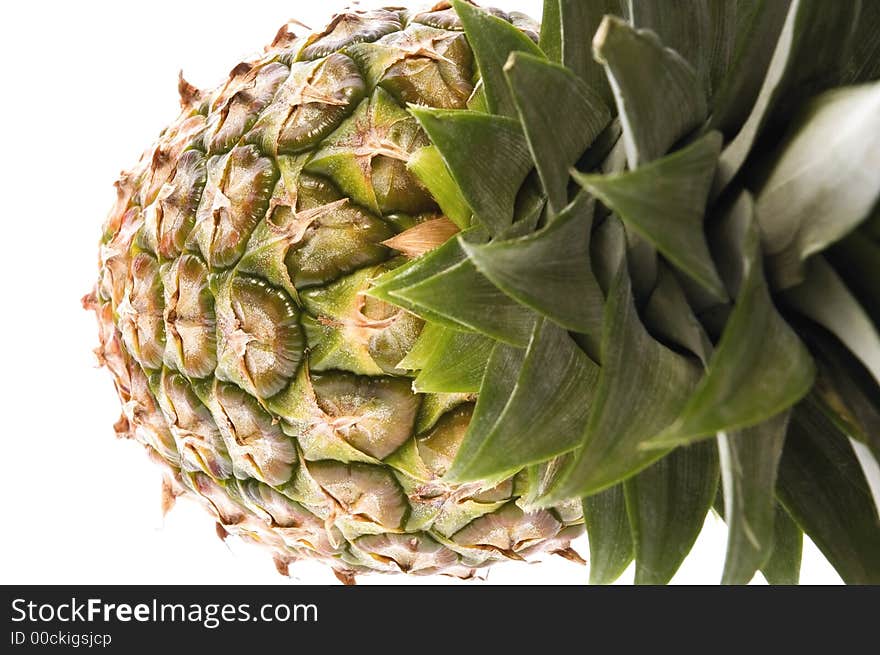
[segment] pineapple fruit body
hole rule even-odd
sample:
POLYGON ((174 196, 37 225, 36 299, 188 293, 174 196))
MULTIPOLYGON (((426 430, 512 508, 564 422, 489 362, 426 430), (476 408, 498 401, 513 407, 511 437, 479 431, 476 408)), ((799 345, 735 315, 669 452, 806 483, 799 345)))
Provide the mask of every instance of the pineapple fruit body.
POLYGON ((116 432, 140 441, 167 472, 170 494, 197 497, 214 513, 222 530, 271 547, 279 567, 306 556, 326 559, 344 579, 363 571, 442 573, 468 577, 477 567, 543 550, 568 554, 568 542, 583 529, 578 505, 526 512, 518 505, 520 481, 517 477, 462 486, 442 481, 471 417, 476 394, 425 394, 412 391, 410 372, 397 366, 411 348, 423 325, 417 316, 364 295, 372 280, 424 249, 420 234, 435 246, 457 231, 406 163, 428 140, 405 105, 463 109, 474 91, 476 74, 472 53, 452 8, 421 12, 383 10, 338 15, 322 33, 299 39, 283 28, 260 59, 238 65, 219 89, 202 93, 181 80, 182 113, 134 168, 117 181, 118 200, 105 225, 100 257, 101 277, 89 301, 98 314, 102 344, 97 354, 113 373, 124 411, 116 432))

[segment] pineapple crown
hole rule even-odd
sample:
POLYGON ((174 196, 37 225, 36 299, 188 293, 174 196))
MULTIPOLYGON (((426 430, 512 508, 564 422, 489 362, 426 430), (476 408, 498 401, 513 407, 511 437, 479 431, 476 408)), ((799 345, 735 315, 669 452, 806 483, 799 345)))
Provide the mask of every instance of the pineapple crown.
POLYGON ((790 1, 660 3, 648 0, 546 1, 538 43, 509 22, 460 0, 453 0, 479 69, 480 82, 465 111, 409 107, 432 142, 408 162, 461 233, 430 252, 380 277, 368 293, 423 317, 427 325, 403 365, 419 371, 414 388, 423 391, 480 391, 473 419, 446 479, 458 483, 505 477, 526 468, 531 483, 526 503, 534 508, 582 497, 596 583, 613 579, 635 555, 637 582, 666 582, 691 547, 711 506, 723 514, 730 527, 724 582, 747 582, 761 566, 770 580, 796 579, 802 529, 809 534, 847 582, 880 582, 880 491, 878 290, 880 250, 880 52, 878 3, 790 1))

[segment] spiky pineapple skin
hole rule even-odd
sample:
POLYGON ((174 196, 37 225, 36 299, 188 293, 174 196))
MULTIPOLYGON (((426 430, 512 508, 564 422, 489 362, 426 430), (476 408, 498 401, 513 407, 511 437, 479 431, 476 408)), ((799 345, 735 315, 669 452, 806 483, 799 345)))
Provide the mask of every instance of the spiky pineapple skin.
MULTIPOLYGON (((205 93, 180 80, 182 114, 116 184, 118 199, 103 228, 96 288, 84 301, 97 314, 100 334, 99 360, 111 371, 124 409, 116 433, 142 443, 167 474, 167 499, 183 494, 200 500, 217 518, 219 535, 234 534, 269 547, 280 570, 302 557, 325 559, 345 582, 365 571, 470 576, 477 567, 542 551, 572 555, 568 542, 581 531, 582 516, 577 505, 526 513, 516 504, 523 487, 519 478, 461 486, 448 485, 441 480, 466 429, 475 398, 467 394, 416 394, 406 371, 395 368, 420 333, 418 318, 362 295, 374 277, 406 260, 385 242, 408 228, 442 218, 432 198, 406 167, 406 160, 428 140, 405 108, 406 103, 463 109, 474 89, 475 65, 456 14, 443 2, 429 11, 380 10, 339 15, 321 32, 299 39, 284 26, 259 59, 237 65, 220 88, 205 93)), ((497 12, 535 38, 535 25, 497 12)))

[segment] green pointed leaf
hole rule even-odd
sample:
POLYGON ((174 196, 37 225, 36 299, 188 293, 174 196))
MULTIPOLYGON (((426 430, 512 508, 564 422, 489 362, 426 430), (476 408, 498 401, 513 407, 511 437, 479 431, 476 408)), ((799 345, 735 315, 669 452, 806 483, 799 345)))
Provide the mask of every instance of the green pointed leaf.
POLYGON ((811 388, 815 374, 812 358, 796 334, 780 316, 772 301, 763 275, 757 226, 754 221, 750 196, 743 192, 725 219, 734 237, 730 244, 741 257, 742 278, 735 307, 728 320, 705 376, 674 423, 650 440, 648 446, 669 447, 709 437, 720 431, 736 430, 758 424, 781 412, 801 399, 811 388))
POLYGON ((480 272, 511 297, 566 328, 598 337, 600 333, 604 299, 590 268, 590 236, 594 203, 584 194, 561 213, 552 223, 535 233, 516 239, 496 241, 481 245, 463 243, 464 248, 480 272))
POLYGON ((619 146, 622 151, 622 143, 619 139, 622 135, 622 129, 619 118, 615 117, 599 135, 577 163, 577 169, 587 172, 601 171, 606 172, 618 172, 625 167, 625 162, 617 171, 606 170, 606 164, 610 155, 619 146))
POLYGON ((603 291, 608 294, 622 262, 626 256, 626 234, 622 222, 614 215, 610 215, 595 228, 591 241, 591 263, 598 282, 603 291))
POLYGON ((561 36, 559 58, 550 58, 562 64, 586 82, 589 87, 602 98, 607 107, 612 107, 614 102, 613 94, 603 67, 593 57, 591 41, 605 15, 611 14, 626 18, 628 14, 627 0, 591 0, 587 2, 580 0, 557 0, 559 7, 560 32, 561 36))
POLYGON ((860 466, 846 437, 826 415, 811 397, 795 409, 788 432, 779 471, 777 493, 784 506, 848 584, 880 584, 880 521, 860 466))
POLYGON ((799 331, 815 358, 817 365, 817 379, 815 390, 828 407, 828 411, 841 429, 851 437, 870 446, 876 453, 880 453, 880 386, 872 374, 840 340, 820 326, 804 321, 797 321, 799 331))
POLYGON ((773 122, 781 125, 787 122, 794 113, 798 112, 807 100, 830 88, 841 85, 859 28, 862 23, 860 14, 864 1, 852 1, 828 3, 821 0, 793 0, 798 6, 793 8, 797 13, 792 48, 789 54, 782 93, 778 96, 779 104, 774 111, 773 122))
POLYGON ((548 504, 574 497, 583 497, 600 491, 632 475, 662 457, 666 452, 641 448, 642 443, 662 430, 677 416, 699 379, 700 367, 691 360, 672 351, 655 340, 645 329, 636 311, 626 267, 620 266, 609 291, 602 334, 602 367, 593 407, 581 446, 576 452, 573 460, 541 501, 548 504))
POLYGON ((768 270, 782 288, 792 286, 803 279, 802 263, 805 259, 843 237, 868 216, 880 197, 880 93, 880 82, 869 85, 828 92, 810 102, 790 129, 787 136, 769 163, 769 174, 762 173, 762 183, 756 193, 756 211, 761 228, 764 250, 772 258, 768 270))
POLYGON ((571 457, 571 451, 537 464, 530 465, 525 468, 526 488, 517 503, 524 511, 529 512, 540 508, 534 505, 535 500, 544 494, 547 487, 557 475, 559 471, 571 457))
POLYGON ((820 343, 812 347, 818 358, 820 380, 827 380, 817 386, 817 392, 834 408, 838 424, 851 437, 853 449, 862 467, 876 506, 880 508, 880 408, 878 393, 880 382, 880 337, 874 324, 834 270, 822 257, 816 256, 807 262, 805 282, 785 292, 785 302, 832 333, 864 366, 874 383, 865 380, 858 367, 853 365, 845 353, 835 352, 833 339, 819 339, 820 334, 814 336, 820 343))
POLYGON ((773 546, 770 556, 761 568, 762 573, 770 585, 796 585, 799 581, 803 542, 803 532, 786 511, 777 501, 775 505, 773 546))
POLYGON ((662 263, 658 269, 657 283, 645 308, 645 321, 655 335, 689 351, 699 358, 706 365, 712 351, 712 345, 705 331, 693 311, 679 283, 671 271, 662 263))
POLYGON ((428 278, 405 287, 388 291, 392 302, 400 302, 404 307, 430 321, 437 317, 453 326, 461 326, 468 331, 474 331, 514 346, 523 347, 528 343, 537 315, 501 291, 479 272, 471 261, 466 260, 428 278))
POLYGON ((532 156, 552 210, 559 213, 566 205, 569 170, 610 121, 611 116, 603 100, 573 73, 562 66, 548 62, 544 59, 521 53, 513 53, 504 69, 532 156))
POLYGON ((659 272, 660 260, 656 249, 651 242, 631 227, 625 229, 626 237, 627 259, 633 290, 637 305, 641 307, 647 298, 655 289, 659 272))
POLYGON ((875 327, 880 326, 880 285, 875 284, 880 277, 880 239, 872 239, 864 230, 860 229, 852 233, 828 251, 828 258, 853 294, 865 310, 875 327))
POLYGON ((511 117, 516 117, 516 110, 503 74, 503 67, 512 52, 525 52, 540 57, 544 56, 539 47, 518 29, 506 21, 461 0, 453 0, 453 5, 462 22, 469 43, 473 51, 481 76, 489 111, 493 114, 500 114, 511 117))
POLYGON ((516 471, 528 465, 546 460, 576 447, 591 407, 599 369, 577 346, 566 332, 548 321, 542 320, 537 323, 527 349, 523 351, 498 344, 490 358, 472 421, 446 479, 453 482, 476 481, 516 471))
POLYGON ((410 371, 419 371, 425 366, 432 354, 437 344, 445 335, 447 328, 439 324, 427 322, 423 326, 415 342, 406 354, 403 359, 398 362, 398 368, 410 371))
POLYGON ((633 544, 622 483, 593 495, 582 500, 585 526, 589 541, 590 556, 589 565, 590 584, 597 585, 611 584, 620 577, 633 559, 633 544))
POLYGON ((716 494, 719 473, 717 452, 714 442, 704 442, 679 448, 624 483, 627 510, 632 530, 636 563, 635 583, 659 585, 670 581, 690 551, 697 538, 716 494))
MULTIPOLYGON (((850 445, 861 467, 871 492, 875 508, 880 512, 880 457, 876 448, 872 448, 867 444, 850 437, 850 445)), ((875 432, 874 441, 876 444, 877 437, 875 432)))
MULTIPOLYGON (((847 347, 834 334, 811 322, 798 321, 799 332, 815 357, 817 368, 817 379, 814 389, 814 395, 821 400, 821 407, 831 419, 850 439, 873 495, 875 503, 880 509, 880 386, 872 371, 865 367, 847 347)), ((867 356, 875 359, 878 354, 871 341, 857 344, 867 356)))
POLYGON ((844 73, 841 81, 841 85, 852 85, 880 79, 880 3, 869 0, 863 0, 851 50, 844 68, 844 73))
POLYGON ((742 168, 759 136, 772 119, 782 121, 793 108, 799 109, 804 99, 839 82, 844 64, 842 60, 848 52, 854 31, 859 2, 839 2, 829 3, 818 0, 792 0, 790 7, 761 87, 750 113, 738 133, 726 146, 721 156, 713 193, 717 197, 742 168))
POLYGON ((476 112, 490 114, 482 81, 481 79, 477 83, 471 96, 468 100, 466 104, 467 109, 476 112))
MULTIPOLYGON (((773 526, 773 537, 770 549, 770 555, 762 565, 760 569, 768 583, 772 585, 794 585, 798 584, 802 553, 803 532, 791 518, 778 501, 774 501, 773 526)), ((722 519, 726 520, 723 493, 720 487, 713 507, 722 519)))
POLYGON ((413 390, 418 393, 477 393, 494 344, 491 340, 479 334, 461 332, 428 323, 423 331, 418 346, 422 338, 430 339, 432 343, 431 351, 423 359, 419 367, 420 371, 413 382, 413 390))
POLYGON ((560 0, 544 0, 543 5, 540 34, 539 39, 539 46, 548 59, 557 63, 563 63, 562 54, 562 32, 560 0))
POLYGON ((696 76, 707 95, 711 96, 713 81, 724 69, 734 46, 736 15, 741 3, 728 1, 720 2, 709 0, 691 0, 670 4, 669 0, 631 0, 632 24, 638 29, 649 29, 656 33, 665 45, 680 54, 694 69, 696 76))
POLYGON ((791 0, 755 0, 751 2, 717 3, 736 6, 736 33, 734 49, 723 76, 716 76, 716 92, 712 100, 712 112, 707 129, 717 129, 730 136, 735 135, 748 117, 760 90, 789 10, 791 0))
POLYGON ((559 471, 571 457, 571 452, 567 452, 539 464, 531 464, 525 468, 525 487, 517 503, 524 512, 531 512, 541 508, 534 504, 536 499, 542 496, 550 483, 559 471))
POLYGON ((605 16, 593 41, 594 57, 604 65, 613 90, 624 131, 623 135, 629 167, 633 170, 666 154, 670 147, 704 122, 708 112, 705 96, 690 65, 675 52, 665 47, 653 32, 634 29, 622 20, 613 16, 605 16))
POLYGON ((445 215, 461 229, 467 229, 471 222, 471 210, 452 177, 438 150, 435 146, 426 146, 414 152, 407 163, 407 167, 419 180, 426 187, 445 215))
POLYGON ((832 267, 821 257, 813 257, 806 265, 806 275, 803 283, 786 291, 784 295, 785 302, 799 312, 830 331, 861 361, 880 385, 880 335, 865 311, 832 267))
POLYGON ((720 299, 726 299, 726 293, 710 256, 703 228, 703 217, 721 143, 720 133, 712 132, 685 148, 634 171, 608 176, 573 173, 576 181, 619 215, 626 224, 646 238, 670 261, 720 299))
POLYGON ((546 204, 546 198, 536 173, 533 171, 527 178, 517 197, 513 224, 498 234, 493 237, 500 240, 516 238, 532 233, 545 215, 546 204))
POLYGON ((437 110, 411 106, 410 109, 439 151, 462 195, 480 223, 495 235, 512 223, 517 193, 533 165, 529 149, 518 122, 512 119, 469 111, 437 110))
MULTIPOLYGON (((466 254, 461 246, 461 241, 457 238, 448 240, 440 246, 417 258, 404 263, 397 267, 392 269, 376 278, 369 292, 370 295, 388 302, 387 295, 389 291, 401 288, 423 280, 451 267, 467 258, 466 254)), ((461 236, 475 236, 476 230, 464 231, 461 236)))
MULTIPOLYGON (((415 313, 416 305, 391 293, 418 283, 446 270, 466 259, 466 254, 461 247, 459 239, 450 239, 438 248, 416 259, 406 263, 378 277, 366 294, 415 313)), ((468 328, 440 314, 432 312, 421 307, 418 314, 425 319, 454 329, 467 330, 468 328)))
POLYGON ((729 528, 726 558, 722 584, 747 584, 773 551, 775 504, 775 489, 778 463, 781 456, 789 415, 787 411, 761 424, 742 430, 718 435, 718 447, 722 482, 724 490, 725 510, 724 514, 729 528))

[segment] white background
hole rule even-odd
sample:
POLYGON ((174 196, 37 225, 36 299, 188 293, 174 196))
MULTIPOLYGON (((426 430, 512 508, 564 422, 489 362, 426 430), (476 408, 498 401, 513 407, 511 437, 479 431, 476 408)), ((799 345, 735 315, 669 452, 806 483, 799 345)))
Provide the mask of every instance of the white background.
MULTIPOLYGON (((181 501, 164 520, 160 512, 160 475, 135 443, 114 439, 113 424, 120 411, 109 373, 95 368, 91 349, 98 343, 93 315, 80 309, 80 298, 93 284, 100 226, 115 197, 112 184, 121 168, 130 166, 178 110, 176 79, 179 68, 196 87, 213 87, 235 64, 271 40, 279 26, 293 17, 317 30, 348 3, 337 0, 272 2, 261 0, 178 2, 4 2, 0 11, 0 58, 4 77, 0 102, 0 202, 2 313, 0 345, 2 416, 0 495, 0 583, 263 583, 292 584, 276 573, 269 557, 256 547, 216 538, 211 517, 193 504, 181 501)), ((699 584, 719 581, 727 532, 720 520, 711 515, 696 547, 673 582, 699 584)), ((494 567, 488 577, 490 583, 584 583, 587 570, 558 558, 538 565, 508 564, 494 567)), ((805 583, 840 583, 839 578, 811 543, 806 544, 802 575, 805 583)), ((338 584, 322 564, 302 563, 292 566, 293 582, 338 584)), ((540 16, 540 0, 496 0, 501 7, 540 16)), ((446 578, 366 577, 360 583, 455 582, 446 578)), ((620 581, 632 581, 632 569, 620 581)))

